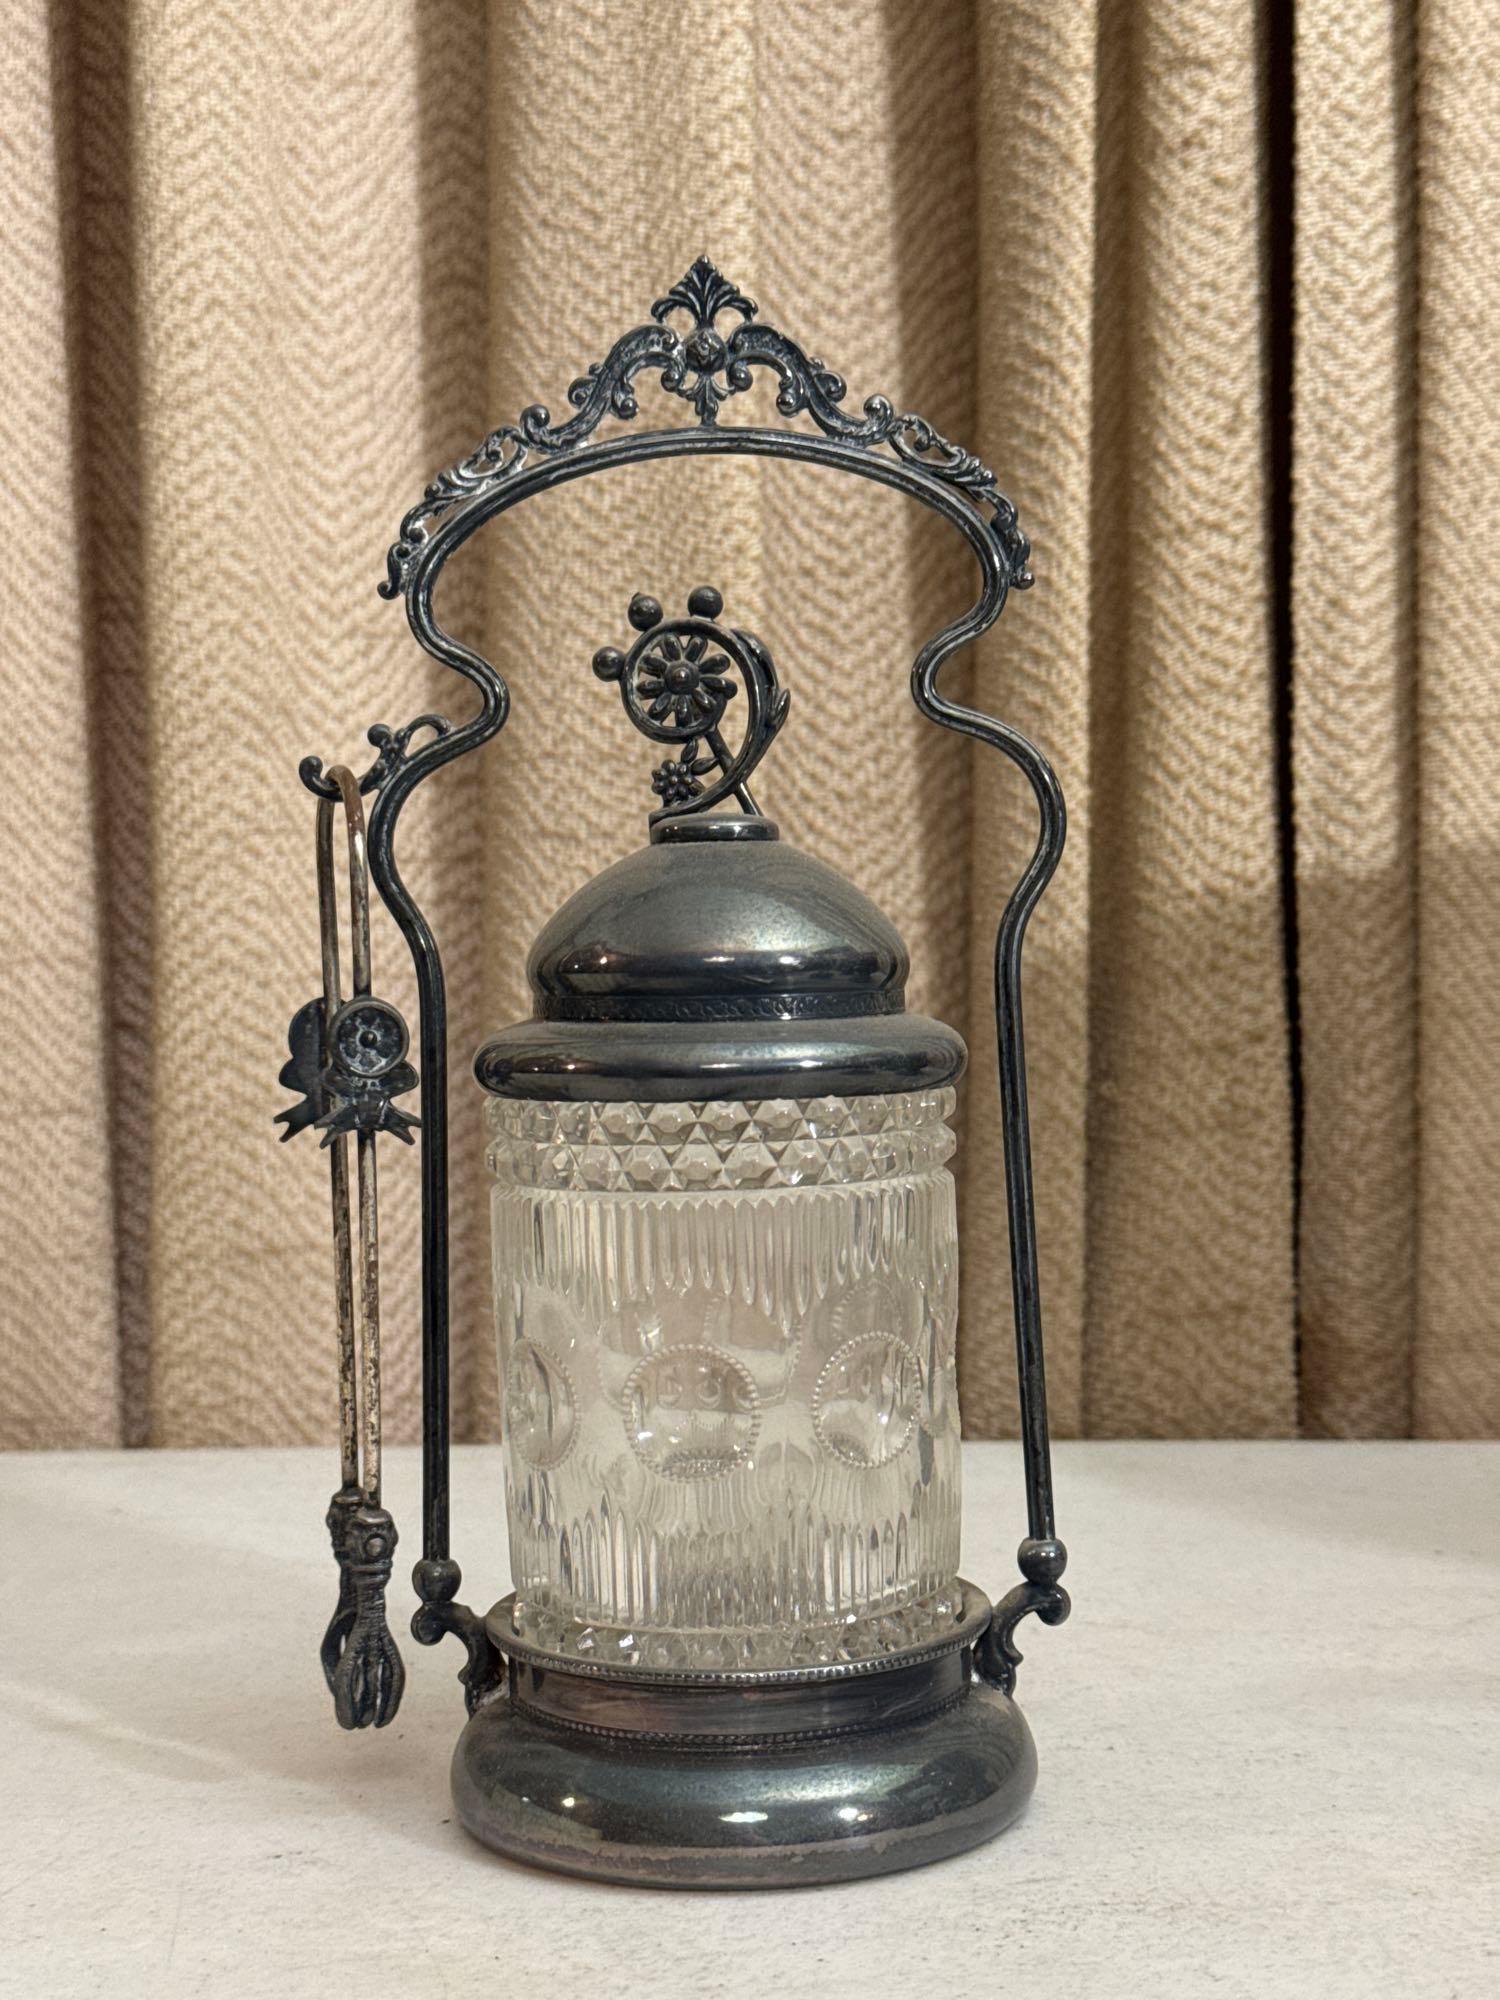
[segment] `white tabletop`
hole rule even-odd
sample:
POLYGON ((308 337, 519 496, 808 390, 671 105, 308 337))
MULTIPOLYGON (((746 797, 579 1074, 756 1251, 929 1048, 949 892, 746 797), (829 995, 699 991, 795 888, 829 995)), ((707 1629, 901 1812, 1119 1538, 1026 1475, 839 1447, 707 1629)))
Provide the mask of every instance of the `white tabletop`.
MULTIPOLYGON (((1062 1629, 1023 1624, 1020 1695, 1038 1743, 1041 1779, 1026 1818, 984 1849, 925 1870, 842 1887, 725 1895, 624 1889, 548 1877, 482 1851, 451 1820, 446 1764, 463 1719, 456 1641, 430 1653, 408 1642, 405 1706, 389 1729, 346 1736, 334 1724, 316 1653, 335 1585, 321 1517, 333 1482, 327 1452, 18 1455, 0 1460, 0 1510, 8 1559, 0 1832, 0 1992, 31 1996, 494 1996, 497 2000, 885 1994, 1075 2000, 1500 1996, 1499 1445, 1089 1444, 1059 1448, 1056 1479, 1076 1614, 1062 1629)), ((995 1595, 1009 1583, 1022 1506, 1014 1447, 968 1446, 965 1571, 995 1595)), ((472 1598, 487 1605, 505 1586, 497 1455, 477 1448, 457 1454, 454 1540, 472 1598)), ((392 1453, 387 1495, 413 1557, 418 1539, 416 1454, 392 1453)), ((409 1592, 392 1593, 403 1631, 409 1592)))

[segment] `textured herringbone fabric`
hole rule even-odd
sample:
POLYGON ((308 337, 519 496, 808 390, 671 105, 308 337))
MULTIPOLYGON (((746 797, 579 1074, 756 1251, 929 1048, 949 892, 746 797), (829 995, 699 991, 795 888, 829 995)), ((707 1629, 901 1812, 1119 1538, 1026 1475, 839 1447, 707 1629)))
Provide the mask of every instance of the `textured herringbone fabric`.
MULTIPOLYGON (((25 0, 3 49, 8 215, 0 310, 11 365, 0 438, 13 556, 2 671, 23 738, 5 790, 10 884, 0 985, 13 1026, 0 1443, 326 1439, 334 1410, 326 1180, 308 1139, 280 1152, 270 1122, 283 1023, 316 982, 311 803, 294 778, 302 753, 364 761, 364 727, 466 702, 373 592, 396 521, 430 474, 533 400, 562 411, 567 384, 703 250, 847 377, 853 402, 884 391, 994 462, 1035 540, 1038 583, 949 683, 1029 731, 1055 759, 1071 802, 1071 847, 1028 940, 1027 1018, 1054 1421, 1067 1434, 1500 1432, 1500 1380, 1486 1282, 1500 1214, 1500 1079, 1488 1024, 1496 950, 1497 300, 1496 32, 1473 0, 1430 0, 1414 36, 1395 5, 1001 0, 842 0, 801 15, 763 0, 690 0, 657 22, 615 0, 342 7, 25 0), (1295 178, 1271 148, 1295 122, 1295 178)), ((912 652, 974 587, 951 537, 883 490, 804 469, 715 460, 583 481, 497 522, 444 580, 443 618, 498 660, 516 704, 501 742, 426 786, 403 820, 401 859, 445 946, 453 1033, 455 1403, 462 1434, 494 1428, 484 1189, 468 1048, 522 1005, 525 948, 561 896, 641 837, 649 756, 587 667, 642 587, 676 608, 705 579, 776 654, 794 711, 758 787, 788 836, 840 866, 889 910, 913 948, 912 1000, 962 1026, 974 1055, 964 1112, 962 1385, 971 1432, 1013 1425, 1008 1265, 994 1116, 993 922, 1035 835, 1026 787, 1000 759, 925 726, 905 695, 912 652)), ((417 1429, 417 1160, 388 1146, 382 1165, 388 1428, 417 1429)), ((376 939, 378 984, 409 1010, 410 972, 388 926, 376 939)), ((768 421, 765 386, 725 415, 768 421)))
POLYGON ((1414 1424, 1423 1435, 1492 1437, 1500 1428, 1500 1352, 1490 1291, 1500 1245, 1500 1038, 1496 1035, 1494 995, 1500 988, 1500 841, 1494 819, 1500 790, 1500 682, 1494 651, 1500 624, 1500 292, 1495 281, 1500 233, 1500 17, 1457 0, 1434 0, 1422 10, 1418 30, 1417 189, 1419 241, 1416 548, 1420 805, 1418 821, 1419 1151, 1418 1310, 1412 1364, 1414 1424))
POLYGON ((1106 107, 1100 178, 1099 388, 1118 400, 1115 482, 1094 551, 1092 985, 1086 1429, 1109 1434, 1208 1431, 1274 1434, 1292 1427, 1291 1159, 1273 748, 1267 672, 1270 638, 1263 291, 1265 165, 1257 145, 1255 16, 1249 3, 1206 10, 1185 1, 1118 11, 1107 32, 1127 44, 1105 87, 1130 98, 1106 107))
POLYGON ((1410 1384, 1415 1323, 1416 1153, 1414 607, 1418 576, 1411 540, 1414 435, 1412 92, 1410 32, 1402 12, 1352 0, 1317 0, 1298 11, 1297 327, 1294 426, 1294 740, 1297 922, 1304 1126, 1299 1238, 1304 1425, 1316 1435, 1406 1435, 1411 1423, 1410 1384))
MULTIPOLYGON (((310 802, 288 783, 287 752, 361 755, 361 724, 431 708, 440 691, 373 588, 388 527, 452 440, 480 429, 484 284, 469 251, 485 235, 483 46, 474 9, 422 9, 432 39, 418 39, 418 9, 305 10, 270 4, 217 12, 164 6, 137 10, 131 52, 140 350, 143 621, 147 634, 145 718, 152 768, 153 1014, 145 1092, 154 1112, 149 1291, 153 1328, 150 1437, 160 1441, 326 1436, 332 1357, 322 1165, 267 1145, 265 1068, 274 1051, 270 1023, 301 1004, 313 978, 310 802)), ((475 966, 473 897, 451 895, 478 838, 462 779, 409 816, 402 858, 416 879, 432 877, 461 993, 475 966)), ((406 1160, 388 1159, 384 1179, 388 1401, 397 1435, 415 1425, 415 1176, 406 1160)), ((381 982, 409 1008, 411 981, 387 939, 381 982)))
POLYGON ((52 21, 38 10, 0 40, 3 101, 26 112, 6 119, 0 144, 15 244, 0 262, 0 320, 9 330, 10 392, 0 406, 0 470, 9 522, 30 522, 43 543, 23 592, 12 586, 10 617, 25 624, 25 643, 14 628, 0 658, 7 712, 45 735, 45 753, 13 758, 3 794, 7 861, 5 1011, 10 1027, 10 1163, 5 1204, 5 1435, 11 1444, 46 1446, 114 1443, 119 1421, 115 1207, 107 1133, 109 1066, 99 861, 88 806, 94 749, 87 648, 90 584, 84 539, 88 463, 72 426, 78 347, 74 334, 79 288, 67 221, 76 199, 76 168, 68 150, 77 109, 73 80, 76 49, 62 9, 52 21))
MULTIPOLYGON (((981 13, 978 53, 980 185, 1013 187, 1011 198, 980 203, 977 219, 980 341, 973 429, 1005 471, 1038 548, 1046 548, 1047 581, 981 647, 972 694, 980 707, 1004 714, 1044 746, 1064 777, 1071 823, 1068 857, 1030 929, 1025 994, 1035 1135, 1034 1157, 1046 1218, 1040 1241, 1052 1412, 1060 1430, 1082 1430, 1085 1353, 1086 1196, 1085 1137, 1089 1059, 1088 940, 1091 827, 1089 575, 1094 422, 1093 345, 1097 20, 1090 6, 1060 12, 1042 2, 1022 7, 988 6, 981 13)), ((1013 1353, 1004 1336, 1010 1285, 999 1137, 994 1121, 971 1114, 967 1122, 962 1237, 966 1301, 960 1355, 971 1423, 1010 1422, 1015 1395, 1013 1353)), ((973 928, 966 1015, 975 1097, 994 1088, 993 966, 981 917, 1000 908, 1035 838, 1034 808, 1025 786, 980 752, 972 760, 969 839, 973 928)))

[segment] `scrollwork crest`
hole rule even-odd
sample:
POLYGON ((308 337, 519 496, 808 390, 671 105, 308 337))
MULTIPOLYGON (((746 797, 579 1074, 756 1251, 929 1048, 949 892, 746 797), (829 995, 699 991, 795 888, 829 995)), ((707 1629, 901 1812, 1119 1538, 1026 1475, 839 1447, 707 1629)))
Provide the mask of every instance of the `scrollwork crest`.
POLYGON ((915 415, 899 413, 883 395, 867 398, 859 415, 843 408, 848 389, 843 377, 780 330, 759 320, 755 303, 701 255, 686 274, 651 306, 651 323, 630 330, 570 385, 567 396, 575 415, 555 425, 545 405, 530 405, 515 424, 498 427, 472 452, 436 477, 403 518, 379 590, 387 599, 403 595, 435 523, 449 511, 508 482, 536 457, 569 453, 587 442, 607 416, 629 423, 640 415, 635 379, 645 371, 657 372, 662 389, 692 405, 700 426, 714 427, 727 401, 753 388, 758 370, 769 370, 777 379, 776 408, 788 420, 805 414, 825 436, 866 449, 884 448, 961 493, 978 512, 988 511, 1011 588, 1030 585, 1029 544, 988 466, 915 415), (721 322, 737 317, 739 323, 728 330, 721 322))

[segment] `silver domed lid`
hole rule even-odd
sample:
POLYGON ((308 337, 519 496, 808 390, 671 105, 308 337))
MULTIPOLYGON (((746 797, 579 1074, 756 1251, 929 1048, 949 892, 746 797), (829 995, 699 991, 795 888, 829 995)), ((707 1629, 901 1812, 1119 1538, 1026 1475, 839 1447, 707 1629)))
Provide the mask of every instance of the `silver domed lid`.
POLYGON ((493 1035, 476 1056, 476 1075, 488 1091, 520 1097, 660 1100, 854 1094, 934 1086, 954 1080, 965 1064, 964 1044, 953 1029, 904 1010, 904 986, 909 960, 898 933, 874 904, 833 869, 779 840, 774 823, 759 817, 663 820, 648 845, 587 883, 544 927, 527 963, 536 1016, 493 1035))

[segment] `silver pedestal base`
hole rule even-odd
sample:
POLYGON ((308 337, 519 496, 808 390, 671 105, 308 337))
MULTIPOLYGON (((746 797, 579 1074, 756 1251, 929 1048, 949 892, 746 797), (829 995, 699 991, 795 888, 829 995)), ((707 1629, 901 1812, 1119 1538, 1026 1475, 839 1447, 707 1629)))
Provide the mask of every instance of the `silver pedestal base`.
POLYGON ((1012 1700, 970 1679, 967 1653, 880 1676, 878 1711, 870 1681, 779 1692, 770 1716, 751 1690, 611 1686, 512 1658, 510 1688, 470 1718, 452 1764, 454 1798, 461 1823, 484 1844, 514 1858, 568 1873, 644 1885, 687 1887, 773 1887, 844 1880, 922 1865, 973 1847, 997 1833, 1020 1813, 1035 1786, 1036 1758, 1030 1731, 1012 1700), (817 1700, 822 1727, 797 1730, 787 1706, 817 1700))

